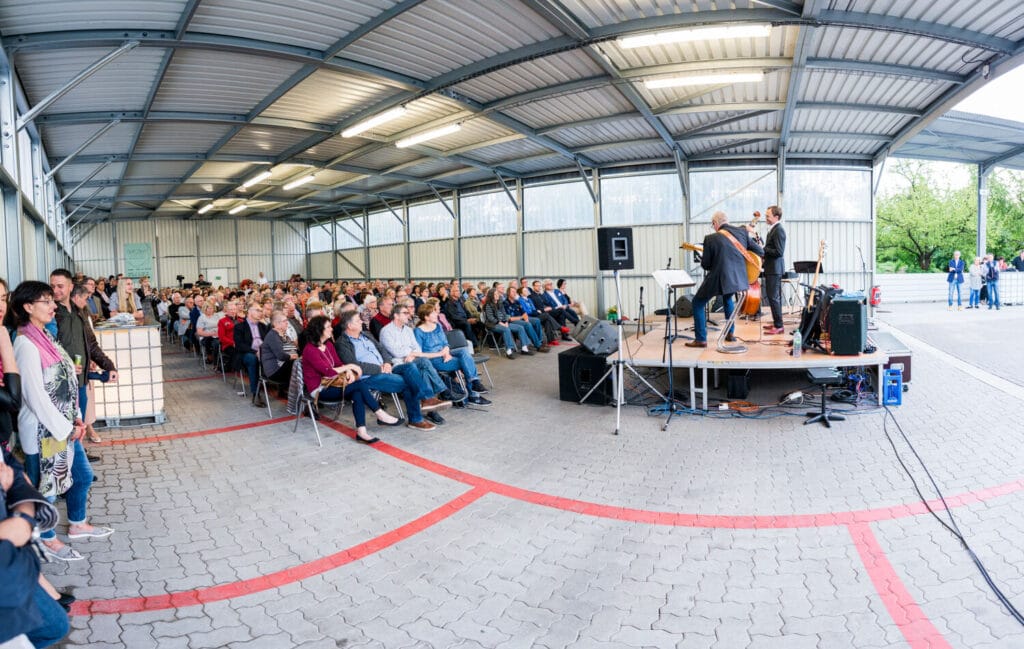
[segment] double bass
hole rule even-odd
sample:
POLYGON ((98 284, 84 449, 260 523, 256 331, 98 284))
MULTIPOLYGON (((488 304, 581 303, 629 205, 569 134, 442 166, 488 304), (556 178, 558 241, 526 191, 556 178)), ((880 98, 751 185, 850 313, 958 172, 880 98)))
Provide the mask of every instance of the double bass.
MULTIPOLYGON (((746 270, 749 286, 744 302, 739 307, 741 315, 755 316, 760 312, 761 302, 761 285, 759 279, 762 269, 763 258, 745 249, 743 253, 746 266, 746 270)), ((682 242, 681 249, 699 253, 703 253, 703 246, 687 242, 682 242)), ((754 227, 761 217, 760 212, 755 211, 754 216, 749 225, 754 227)))

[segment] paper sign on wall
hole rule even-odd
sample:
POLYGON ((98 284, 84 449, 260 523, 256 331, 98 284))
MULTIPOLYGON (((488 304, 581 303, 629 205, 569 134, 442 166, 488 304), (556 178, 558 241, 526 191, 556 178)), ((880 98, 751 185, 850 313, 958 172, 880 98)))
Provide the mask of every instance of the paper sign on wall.
POLYGON ((126 243, 124 246, 124 255, 125 261, 124 276, 132 278, 139 278, 144 276, 153 277, 152 262, 152 245, 149 243, 126 243))

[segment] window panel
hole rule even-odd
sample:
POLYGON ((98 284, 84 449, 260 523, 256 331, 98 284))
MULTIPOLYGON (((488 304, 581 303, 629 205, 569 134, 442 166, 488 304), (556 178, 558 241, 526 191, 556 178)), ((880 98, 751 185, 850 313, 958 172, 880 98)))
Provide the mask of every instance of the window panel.
POLYGON ((396 217, 389 211, 373 212, 368 215, 369 243, 372 246, 399 243, 403 241, 404 234, 402 225, 396 217))
POLYGON ((310 225, 308 229, 310 252, 312 253, 328 251, 333 249, 332 231, 333 223, 326 223, 322 226, 318 225, 310 225))
POLYGON ((346 219, 338 221, 336 227, 337 249, 344 250, 359 248, 363 247, 362 238, 363 234, 359 225, 361 225, 361 218, 355 219, 346 219))
POLYGON ((516 211, 508 196, 502 191, 460 197, 460 223, 462 236, 477 236, 516 232, 516 211))
POLYGON ((678 174, 659 174, 602 178, 601 183, 602 221, 603 225, 638 225, 662 223, 681 223, 683 219, 682 194, 678 174))
POLYGON ((594 202, 582 181, 547 185, 529 186, 524 189, 524 230, 542 230, 584 228, 594 226, 594 202))
POLYGON ((409 206, 409 235, 410 241, 418 241, 442 239, 451 239, 454 233, 453 224, 453 218, 444 205, 437 201, 409 206))
POLYGON ((742 169, 693 172, 690 176, 690 188, 692 199, 691 222, 710 222, 714 212, 721 210, 734 222, 746 222, 754 210, 760 211, 777 202, 777 183, 775 171, 762 169, 742 169))
POLYGON ((785 220, 871 220, 871 173, 867 170, 835 169, 787 169, 785 179, 786 204, 782 206, 785 220))

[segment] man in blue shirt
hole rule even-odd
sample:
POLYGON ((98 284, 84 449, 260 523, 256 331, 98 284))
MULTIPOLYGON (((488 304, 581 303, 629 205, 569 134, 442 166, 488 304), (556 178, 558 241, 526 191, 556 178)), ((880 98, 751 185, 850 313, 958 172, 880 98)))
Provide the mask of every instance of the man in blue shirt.
MULTIPOLYGON (((343 330, 335 342, 335 347, 342 364, 356 363, 363 370, 359 381, 365 381, 368 388, 385 393, 401 393, 408 415, 407 427, 424 431, 430 431, 436 429, 436 425, 423 419, 420 390, 404 377, 393 373, 391 364, 384 361, 383 354, 377 343, 362 332, 362 321, 357 311, 351 310, 342 313, 340 325, 343 330)), ((437 400, 424 399, 424 405, 435 409, 441 402, 437 400)))

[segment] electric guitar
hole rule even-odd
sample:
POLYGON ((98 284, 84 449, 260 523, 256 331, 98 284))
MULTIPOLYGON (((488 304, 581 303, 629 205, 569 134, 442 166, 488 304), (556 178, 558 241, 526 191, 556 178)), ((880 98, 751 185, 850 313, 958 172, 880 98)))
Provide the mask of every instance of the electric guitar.
POLYGON ((823 259, 827 246, 826 240, 820 240, 814 277, 809 290, 809 296, 807 302, 807 307, 808 311, 813 308, 817 294, 817 289, 820 271, 823 259))

